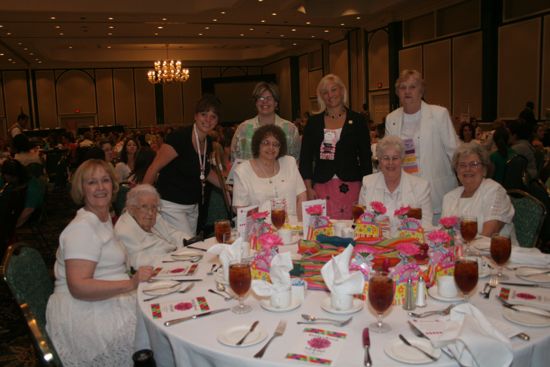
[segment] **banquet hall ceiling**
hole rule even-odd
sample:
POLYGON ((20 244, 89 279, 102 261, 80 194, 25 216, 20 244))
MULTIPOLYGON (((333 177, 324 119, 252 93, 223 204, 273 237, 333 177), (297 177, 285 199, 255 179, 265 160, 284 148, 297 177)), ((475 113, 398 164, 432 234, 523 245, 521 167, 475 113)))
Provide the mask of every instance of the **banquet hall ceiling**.
POLYGON ((426 11, 435 4, 448 3, 454 1, 408 0, 160 0, 156 1, 134 0, 52 0, 20 0, 0 2, 0 69, 12 69, 101 66, 150 66, 152 61, 161 58, 181 59, 185 66, 216 64, 232 60, 241 63, 256 64, 288 55, 298 55, 318 47, 322 41, 334 42, 344 39, 348 31, 362 27, 370 29, 426 11))

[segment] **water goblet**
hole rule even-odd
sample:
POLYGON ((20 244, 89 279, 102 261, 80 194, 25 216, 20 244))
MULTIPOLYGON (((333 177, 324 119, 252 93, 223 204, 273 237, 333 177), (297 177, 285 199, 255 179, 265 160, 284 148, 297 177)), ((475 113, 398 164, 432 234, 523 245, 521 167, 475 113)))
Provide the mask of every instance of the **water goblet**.
POLYGON ((271 219, 272 223, 278 230, 284 225, 286 218, 286 201, 283 199, 271 199, 271 219))
POLYGON ((469 254, 471 250, 470 247, 470 242, 474 240, 477 234, 478 229, 477 222, 477 218, 470 216, 465 216, 461 218, 460 229, 461 235, 466 245, 465 252, 469 254))
POLYGON ((250 263, 246 261, 238 261, 236 262, 231 262, 229 266, 229 283, 232 290, 237 296, 239 304, 231 309, 233 313, 240 314, 248 313, 252 310, 252 306, 244 304, 244 298, 251 286, 251 272, 250 263))
POLYGON ((497 277, 499 281, 507 280, 508 276, 504 275, 502 272, 503 265, 508 261, 511 255, 512 246, 511 245, 511 240, 509 236, 502 235, 497 233, 491 237, 490 251, 491 257, 497 265, 497 277))
POLYGON ((385 333, 391 330, 391 326, 383 322, 383 315, 393 303, 395 289, 393 280, 386 271, 377 271, 370 275, 369 281, 368 296, 369 302, 372 307, 377 313, 377 321, 370 324, 369 327, 372 332, 379 333, 385 333))
POLYGON ((473 257, 462 257, 455 261, 454 278, 455 282, 457 286, 463 294, 466 302, 468 302, 469 295, 472 290, 476 287, 478 280, 479 275, 478 271, 478 263, 477 258, 473 257))

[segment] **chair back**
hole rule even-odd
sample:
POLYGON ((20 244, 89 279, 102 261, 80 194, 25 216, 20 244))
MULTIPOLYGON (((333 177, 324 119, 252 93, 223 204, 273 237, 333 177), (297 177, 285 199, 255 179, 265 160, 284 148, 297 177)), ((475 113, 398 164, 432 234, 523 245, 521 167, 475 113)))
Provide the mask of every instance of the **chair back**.
POLYGON ((8 184, 0 193, 0 254, 3 255, 5 250, 10 243, 15 233, 17 221, 25 205, 27 185, 21 185, 13 188, 8 184))
POLYGON ((522 190, 513 189, 507 191, 515 210, 513 221, 515 228, 518 242, 521 247, 535 247, 538 241, 540 231, 546 216, 546 209, 543 203, 528 193, 522 190))
POLYGON ((7 284, 14 298, 20 307, 27 323, 42 365, 51 366, 58 366, 62 365, 45 328, 46 322, 45 312, 49 297, 53 292, 53 283, 41 254, 35 249, 23 243, 18 243, 8 247, 0 269, 1 276, 7 284))
POLYGON ((126 199, 127 195, 130 190, 130 188, 128 184, 120 184, 116 199, 113 203, 113 208, 117 217, 120 217, 125 207, 126 203, 126 199))
POLYGON ((509 159, 506 164, 502 186, 507 190, 515 189, 524 190, 526 189, 528 180, 527 171, 527 166, 528 160, 523 156, 518 154, 509 159))

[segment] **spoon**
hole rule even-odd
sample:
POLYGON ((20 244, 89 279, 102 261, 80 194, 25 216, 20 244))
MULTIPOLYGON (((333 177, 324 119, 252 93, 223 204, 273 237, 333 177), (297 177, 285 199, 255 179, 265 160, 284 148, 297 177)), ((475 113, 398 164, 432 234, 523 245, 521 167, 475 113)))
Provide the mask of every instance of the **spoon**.
POLYGON ((302 318, 306 320, 307 321, 298 321, 297 324, 302 324, 323 323, 330 323, 340 327, 342 327, 346 325, 351 321, 353 317, 349 317, 349 318, 345 320, 341 320, 325 318, 320 318, 312 315, 306 314, 302 314, 302 318))
POLYGON ((234 297, 234 296, 230 294, 230 293, 226 291, 226 287, 221 283, 217 282, 216 285, 216 289, 220 292, 222 292, 225 293, 229 298, 230 296, 232 300, 234 297))

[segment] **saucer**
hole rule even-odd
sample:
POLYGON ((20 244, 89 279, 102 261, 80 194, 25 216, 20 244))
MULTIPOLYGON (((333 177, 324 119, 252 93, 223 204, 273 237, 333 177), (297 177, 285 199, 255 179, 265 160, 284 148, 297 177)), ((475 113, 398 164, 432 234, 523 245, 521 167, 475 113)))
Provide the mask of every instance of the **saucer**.
POLYGON ((293 310, 301 306, 301 304, 300 300, 292 298, 290 303, 289 306, 282 308, 277 308, 272 306, 269 298, 265 299, 262 299, 260 302, 261 307, 268 311, 275 312, 285 312, 293 310))
POLYGON ((525 312, 520 312, 507 308, 502 308, 503 317, 509 321, 520 325, 532 327, 546 327, 550 326, 550 318, 545 317, 525 312))
POLYGON ((160 295, 164 295, 178 290, 181 286, 181 282, 175 281, 170 281, 160 281, 152 283, 143 288, 143 293, 146 295, 155 296, 160 295))
POLYGON ((537 283, 546 283, 550 282, 550 273, 533 275, 529 277, 529 274, 535 274, 544 271, 548 271, 550 269, 540 268, 521 267, 517 269, 516 273, 517 277, 530 282, 537 283))
MULTIPOLYGON (((421 364, 432 363, 433 361, 415 348, 405 345, 403 341, 398 338, 396 338, 385 344, 384 351, 391 358, 402 363, 413 364, 421 364)), ((433 348, 429 340, 427 340, 410 337, 406 339, 413 345, 418 347, 437 358, 441 357, 441 350, 433 348)))
POLYGON ((433 298, 440 301, 447 302, 460 302, 464 300, 463 296, 458 295, 454 297, 445 297, 439 294, 437 285, 433 285, 432 287, 428 289, 428 294, 433 298))
POLYGON ((321 308, 325 311, 334 314, 350 314, 355 313, 359 311, 363 308, 364 301, 360 300, 361 299, 353 298, 353 301, 352 306, 350 309, 346 310, 338 310, 333 308, 331 304, 331 300, 330 296, 324 299, 321 303, 321 308))
POLYGON ((252 346, 261 342, 267 338, 268 334, 262 327, 258 325, 246 338, 244 342, 240 346, 235 344, 250 330, 250 325, 240 325, 238 326, 232 327, 224 331, 217 335, 217 340, 222 344, 232 347, 238 347, 236 348, 252 346))

